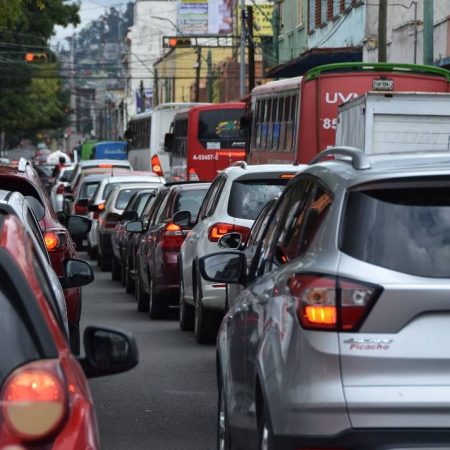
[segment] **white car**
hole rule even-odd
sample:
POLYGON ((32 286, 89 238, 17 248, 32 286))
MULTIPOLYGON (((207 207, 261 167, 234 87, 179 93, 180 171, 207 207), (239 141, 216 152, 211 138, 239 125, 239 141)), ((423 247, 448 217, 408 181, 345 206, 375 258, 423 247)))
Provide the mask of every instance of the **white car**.
POLYGON ((158 187, 165 183, 165 179, 149 171, 147 175, 132 175, 132 171, 129 175, 105 177, 98 186, 91 202, 88 208, 90 212, 89 212, 88 216, 92 221, 92 226, 88 238, 88 253, 91 258, 96 258, 98 247, 98 215, 104 208, 105 199, 115 186, 133 183, 145 183, 147 188, 151 186, 158 187))
POLYGON ((219 173, 209 189, 201 206, 196 224, 189 233, 182 246, 179 257, 180 283, 180 328, 185 331, 194 328, 197 342, 205 343, 214 341, 222 317, 227 308, 225 284, 207 282, 199 275, 197 262, 200 257, 222 250, 218 245, 219 238, 229 232, 239 232, 245 239, 254 221, 265 204, 276 195, 282 191, 285 185, 295 174, 307 166, 291 165, 248 165, 244 162, 239 162, 219 173))
POLYGON ((62 212, 64 209, 64 195, 65 189, 69 184, 70 178, 74 170, 74 164, 68 164, 63 167, 59 173, 57 178, 50 192, 50 198, 51 204, 55 212, 62 212))

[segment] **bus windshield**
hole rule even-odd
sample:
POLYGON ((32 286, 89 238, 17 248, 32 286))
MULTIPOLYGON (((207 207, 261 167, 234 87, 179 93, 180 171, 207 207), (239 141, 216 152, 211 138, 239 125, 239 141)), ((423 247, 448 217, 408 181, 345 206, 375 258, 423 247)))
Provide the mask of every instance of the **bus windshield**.
POLYGON ((239 125, 240 119, 243 114, 242 108, 234 109, 211 110, 200 112, 198 126, 198 140, 205 149, 210 150, 215 150, 233 148, 245 148, 245 141, 240 135, 239 125))

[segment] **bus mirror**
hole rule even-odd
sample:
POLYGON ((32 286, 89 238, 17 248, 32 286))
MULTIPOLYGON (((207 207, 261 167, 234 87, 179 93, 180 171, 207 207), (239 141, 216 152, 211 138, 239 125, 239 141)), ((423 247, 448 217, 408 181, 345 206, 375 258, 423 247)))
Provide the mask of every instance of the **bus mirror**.
POLYGON ((171 152, 172 150, 174 137, 173 133, 166 133, 165 135, 164 144, 164 148, 165 152, 171 152))
POLYGON ((249 131, 250 124, 250 120, 249 116, 241 116, 239 126, 240 136, 246 137, 249 131))
POLYGON ((132 140, 133 138, 133 133, 131 129, 127 129, 124 134, 125 139, 128 140, 132 140))

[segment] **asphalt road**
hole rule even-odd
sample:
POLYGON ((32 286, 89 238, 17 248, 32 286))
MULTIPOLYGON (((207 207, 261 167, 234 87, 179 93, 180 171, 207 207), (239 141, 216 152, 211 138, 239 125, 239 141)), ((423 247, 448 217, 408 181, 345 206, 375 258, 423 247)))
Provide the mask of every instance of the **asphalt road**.
MULTIPOLYGON (((140 365, 127 373, 90 380, 90 385, 96 408, 102 447, 105 450, 211 450, 215 449, 217 398, 215 376, 215 346, 201 346, 196 343, 192 333, 180 332, 175 313, 170 320, 151 321, 147 313, 137 313, 134 297, 126 293, 119 282, 111 282, 111 273, 101 273, 96 266, 96 280, 83 290, 82 326, 93 324, 120 328, 131 332, 136 338, 140 355, 140 365)), ((81 258, 88 259, 87 254, 80 254, 81 258)))

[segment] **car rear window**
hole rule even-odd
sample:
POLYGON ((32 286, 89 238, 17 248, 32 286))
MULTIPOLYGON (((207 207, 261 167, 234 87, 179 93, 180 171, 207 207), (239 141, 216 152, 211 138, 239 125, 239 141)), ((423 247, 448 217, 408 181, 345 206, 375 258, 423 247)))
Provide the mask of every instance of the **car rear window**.
POLYGON ((363 190, 351 192, 348 197, 341 233, 341 250, 354 258, 385 268, 417 276, 443 278, 450 278, 450 223, 450 186, 425 186, 417 184, 405 187, 363 190))
POLYGON ((187 211, 191 212, 191 218, 196 218, 204 197, 205 197, 206 193, 208 190, 207 188, 199 190, 188 190, 180 192, 176 199, 175 205, 175 209, 174 213, 180 211, 187 211))
POLYGON ((81 198, 92 198, 96 191, 97 187, 98 186, 100 182, 98 181, 96 182, 84 183, 81 188, 80 197, 81 198))
POLYGON ((232 217, 251 220, 255 220, 266 203, 280 193, 288 180, 272 179, 268 180, 237 180, 233 182, 228 205, 228 214, 232 217))
POLYGON ((131 188, 129 189, 124 189, 120 191, 118 195, 116 200, 115 207, 117 209, 125 209, 129 201, 133 195, 133 194, 139 190, 139 188, 131 188))

